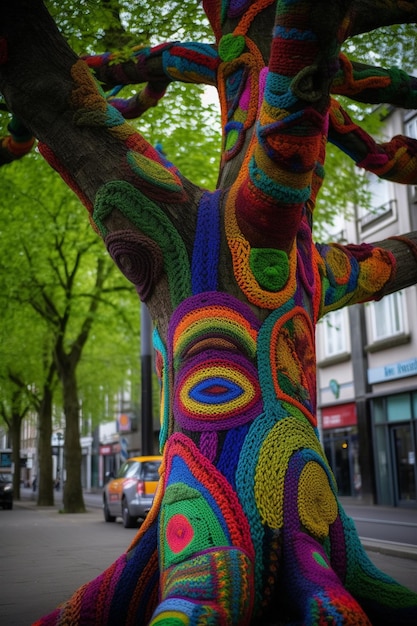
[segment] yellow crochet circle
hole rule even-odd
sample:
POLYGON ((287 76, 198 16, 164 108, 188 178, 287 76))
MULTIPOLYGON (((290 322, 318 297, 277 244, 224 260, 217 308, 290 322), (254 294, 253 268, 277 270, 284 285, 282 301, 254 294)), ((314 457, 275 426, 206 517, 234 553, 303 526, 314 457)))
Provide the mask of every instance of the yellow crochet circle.
POLYGON ((182 403, 191 412, 197 416, 201 415, 210 416, 214 419, 223 417, 223 410, 229 411, 243 408, 252 401, 256 394, 256 390, 248 379, 242 372, 226 367, 216 365, 214 366, 206 366, 204 370, 198 371, 186 380, 180 392, 180 399, 182 403), (191 392, 195 385, 206 378, 212 376, 218 378, 224 378, 224 380, 229 380, 236 384, 242 391, 241 395, 233 400, 227 402, 226 407, 221 407, 218 403, 211 406, 206 403, 195 400, 192 397, 191 392))
POLYGON ((349 259, 345 253, 340 249, 335 246, 329 249, 326 255, 326 260, 331 268, 331 272, 334 280, 338 285, 342 285, 347 283, 349 279, 350 275, 350 263, 349 259))
POLYGON ((329 529, 329 525, 335 521, 338 512, 336 499, 329 484, 327 475, 323 468, 315 461, 311 461, 306 464, 301 473, 299 482, 298 493, 298 507, 300 520, 304 527, 315 537, 319 539, 323 539, 328 536, 329 529))
POLYGON ((305 448, 313 451, 322 456, 321 447, 313 428, 297 408, 288 405, 288 409, 294 412, 298 416, 284 418, 275 424, 263 441, 261 446, 255 474, 254 494, 256 503, 262 522, 271 528, 282 528, 284 515, 283 507, 284 503, 284 484, 290 458, 295 451, 305 448))

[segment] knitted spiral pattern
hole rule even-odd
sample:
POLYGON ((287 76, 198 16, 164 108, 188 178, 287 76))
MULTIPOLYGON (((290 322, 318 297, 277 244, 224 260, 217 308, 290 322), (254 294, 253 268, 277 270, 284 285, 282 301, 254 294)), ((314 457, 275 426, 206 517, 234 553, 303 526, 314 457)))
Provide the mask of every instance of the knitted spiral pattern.
POLYGON ((126 277, 134 284, 140 298, 145 301, 151 294, 155 285, 158 281, 162 274, 163 268, 163 256, 160 248, 150 239, 144 236, 128 231, 119 231, 108 234, 105 239, 105 243, 108 251, 117 266, 126 277))
MULTIPOLYGON (((204 0, 203 4, 215 34, 217 49, 203 44, 171 44, 135 50, 136 74, 147 83, 147 63, 152 55, 160 55, 167 78, 214 84, 219 77, 223 132, 223 163, 237 157, 244 145, 248 148, 237 178, 226 191, 199 191, 195 217, 185 229, 176 216, 190 207, 187 185, 177 170, 126 123, 119 111, 129 114, 143 110, 158 94, 143 94, 130 106, 100 97, 82 61, 74 65, 73 115, 80 126, 104 128, 126 148, 117 154, 125 179, 104 184, 93 201, 83 198, 113 258, 145 301, 169 288, 168 310, 156 311, 154 338, 156 368, 161 384, 161 448, 164 458, 159 488, 151 511, 127 552, 95 580, 79 589, 61 608, 37 622, 37 626, 137 625, 150 626, 256 625, 276 621, 287 624, 323 625, 416 624, 417 596, 375 568, 363 550, 353 524, 337 501, 337 486, 317 434, 315 324, 329 310, 379 297, 396 272, 394 255, 372 245, 315 244, 311 236, 314 202, 324 176, 325 144, 330 137, 361 166, 393 180, 415 181, 415 143, 400 137, 379 146, 357 127, 334 99, 304 88, 321 63, 336 93, 371 101, 382 96, 415 106, 416 82, 392 70, 377 72, 352 66, 338 51, 349 26, 349 1, 278 0, 269 66, 248 35, 253 22, 273 0, 204 0), (318 24, 325 6, 329 11, 330 32, 324 42, 318 24), (132 227, 112 232, 110 224, 114 212, 132 227), (193 249, 187 249, 181 233, 194 232, 193 249), (235 31, 223 35, 222 23, 232 17, 235 31), (169 316, 166 333, 157 323, 169 316), (246 146, 249 130, 254 131, 250 145, 246 146)), ((46 146, 43 153, 82 197, 83 195, 46 146)), ((107 65, 107 55, 87 60, 90 66, 107 65)), ((125 85, 130 77, 110 67, 125 85)))
POLYGON ((108 231, 104 223, 107 216, 115 209, 120 211, 139 229, 148 237, 157 243, 162 252, 164 261, 164 270, 169 277, 169 284, 171 291, 171 298, 174 306, 190 295, 191 285, 191 279, 188 258, 184 245, 176 229, 155 202, 125 181, 113 181, 103 186, 97 195, 93 216, 94 221, 103 236, 107 236, 108 231))

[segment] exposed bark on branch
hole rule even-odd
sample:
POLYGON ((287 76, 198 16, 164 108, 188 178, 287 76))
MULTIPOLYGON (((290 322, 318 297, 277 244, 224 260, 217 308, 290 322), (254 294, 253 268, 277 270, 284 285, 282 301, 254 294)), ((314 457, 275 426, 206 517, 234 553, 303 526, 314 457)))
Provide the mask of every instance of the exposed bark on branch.
POLYGON ((406 234, 380 241, 377 245, 392 252, 397 260, 396 272, 392 282, 387 284, 383 291, 383 296, 396 291, 417 284, 417 230, 406 234))
POLYGON ((398 24, 411 24, 417 22, 417 8, 416 3, 412 0, 354 0, 352 7, 353 19, 350 33, 353 35, 369 32, 378 28, 398 24))

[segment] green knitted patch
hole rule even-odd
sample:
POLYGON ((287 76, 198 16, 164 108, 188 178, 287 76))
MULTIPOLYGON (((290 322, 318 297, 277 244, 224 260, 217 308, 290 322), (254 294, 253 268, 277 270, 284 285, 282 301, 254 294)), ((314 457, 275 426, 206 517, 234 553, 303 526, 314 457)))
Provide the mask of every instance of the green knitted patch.
POLYGON ((152 160, 137 152, 130 151, 127 155, 127 161, 134 172, 140 177, 146 181, 154 185, 157 185, 165 190, 174 191, 181 191, 182 187, 169 170, 152 160))
POLYGON ((183 483, 178 483, 167 487, 162 503, 161 524, 161 538, 163 542, 163 567, 168 567, 176 563, 183 561, 195 553, 218 546, 229 545, 229 542, 215 514, 210 505, 199 492, 183 483))
POLYGON ((226 142, 226 150, 231 150, 237 142, 239 138, 239 134, 237 130, 233 129, 228 132, 226 142))
POLYGON ((276 292, 283 288, 287 281, 289 276, 289 261, 288 256, 284 251, 266 248, 252 248, 250 254, 249 263, 254 276, 259 284, 262 288, 272 292, 276 292))
POLYGON ((233 33, 230 33, 225 35, 220 39, 218 51, 220 57, 223 61, 228 62, 233 60, 239 57, 243 51, 245 47, 245 40, 244 36, 240 35, 235 36, 233 33))

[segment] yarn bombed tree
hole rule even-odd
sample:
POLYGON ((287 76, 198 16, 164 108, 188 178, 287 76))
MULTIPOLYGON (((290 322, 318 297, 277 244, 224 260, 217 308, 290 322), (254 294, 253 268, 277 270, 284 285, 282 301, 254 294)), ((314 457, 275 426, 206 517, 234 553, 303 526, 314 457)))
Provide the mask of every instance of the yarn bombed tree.
POLYGON ((160 485, 153 508, 128 550, 98 578, 80 588, 67 602, 36 624, 40 625, 135 624, 158 626, 274 624, 416 624, 417 596, 375 568, 362 547, 353 524, 338 501, 337 486, 319 440, 316 421, 315 324, 326 312, 354 303, 368 301, 417 282, 416 233, 372 245, 316 244, 312 240, 313 207, 323 179, 327 140, 334 142, 362 168, 399 183, 417 184, 416 143, 403 136, 379 145, 351 120, 336 99, 339 94, 367 102, 416 108, 417 82, 403 72, 352 64, 340 49, 346 37, 384 25, 417 21, 416 3, 375 0, 203 0, 216 44, 172 43, 136 51, 130 61, 110 64, 111 54, 79 60, 66 45, 39 0, 16 0, 0 4, 0 88, 13 115, 39 140, 41 153, 82 199, 113 260, 132 283, 152 314, 157 366, 161 382, 161 447, 164 457, 160 485), (126 122, 156 103, 172 80, 217 85, 222 110, 223 148, 217 190, 212 192, 196 187, 126 122), (134 99, 106 101, 88 66, 105 85, 147 83, 134 99))

